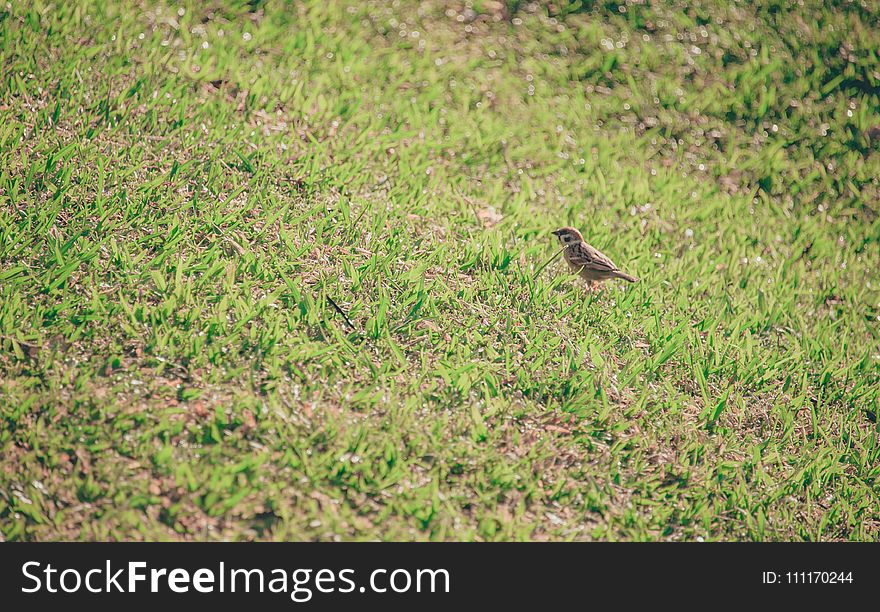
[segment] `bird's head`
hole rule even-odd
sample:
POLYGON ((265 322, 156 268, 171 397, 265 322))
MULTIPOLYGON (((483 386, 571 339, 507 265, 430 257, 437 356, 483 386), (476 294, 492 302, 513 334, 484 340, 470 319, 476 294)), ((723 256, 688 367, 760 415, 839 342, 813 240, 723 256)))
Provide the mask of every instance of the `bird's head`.
POLYGON ((583 237, 578 230, 572 227, 564 227, 552 232, 559 240, 563 246, 568 246, 572 244, 576 244, 583 241, 583 237))

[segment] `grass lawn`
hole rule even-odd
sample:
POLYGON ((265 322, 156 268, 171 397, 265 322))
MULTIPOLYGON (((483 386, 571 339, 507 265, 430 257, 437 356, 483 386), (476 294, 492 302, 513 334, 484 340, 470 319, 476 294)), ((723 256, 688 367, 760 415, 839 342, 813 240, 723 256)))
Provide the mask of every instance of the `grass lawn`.
POLYGON ((880 10, 869 0, 737 2, 554 2, 488 1, 135 2, 14 0, 0 11, 0 540, 398 539, 403 540, 877 540, 880 536, 880 31, 880 10), (594 294, 563 265, 551 230, 571 224, 641 282, 611 281, 594 294))

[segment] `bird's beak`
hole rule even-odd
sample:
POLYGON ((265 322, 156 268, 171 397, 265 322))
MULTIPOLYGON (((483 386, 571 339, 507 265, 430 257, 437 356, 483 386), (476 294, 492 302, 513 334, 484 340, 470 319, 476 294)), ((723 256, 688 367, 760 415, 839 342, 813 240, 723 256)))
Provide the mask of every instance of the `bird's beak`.
POLYGON ((560 235, 561 231, 562 230, 557 230, 550 233, 554 234, 553 235, 558 237, 560 235))

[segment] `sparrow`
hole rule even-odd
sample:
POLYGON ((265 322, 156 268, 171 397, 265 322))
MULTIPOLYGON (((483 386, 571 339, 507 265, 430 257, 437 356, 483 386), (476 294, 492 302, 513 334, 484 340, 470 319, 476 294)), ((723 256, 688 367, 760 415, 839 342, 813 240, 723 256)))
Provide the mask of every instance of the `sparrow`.
POLYGON ((565 247, 563 251, 565 259, 570 268, 593 286, 611 278, 620 278, 632 283, 637 282, 639 279, 620 270, 618 266, 609 258, 601 252, 585 242, 580 232, 573 227, 564 227, 553 232, 561 244, 565 247))

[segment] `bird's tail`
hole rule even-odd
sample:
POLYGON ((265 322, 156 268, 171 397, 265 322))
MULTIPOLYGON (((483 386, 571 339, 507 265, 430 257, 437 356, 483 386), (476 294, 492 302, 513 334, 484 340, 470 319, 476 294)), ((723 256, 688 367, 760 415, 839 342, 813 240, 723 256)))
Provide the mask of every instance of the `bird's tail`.
POLYGON ((634 283, 638 281, 639 279, 633 276, 618 270, 615 273, 615 277, 620 278, 629 282, 634 283))

